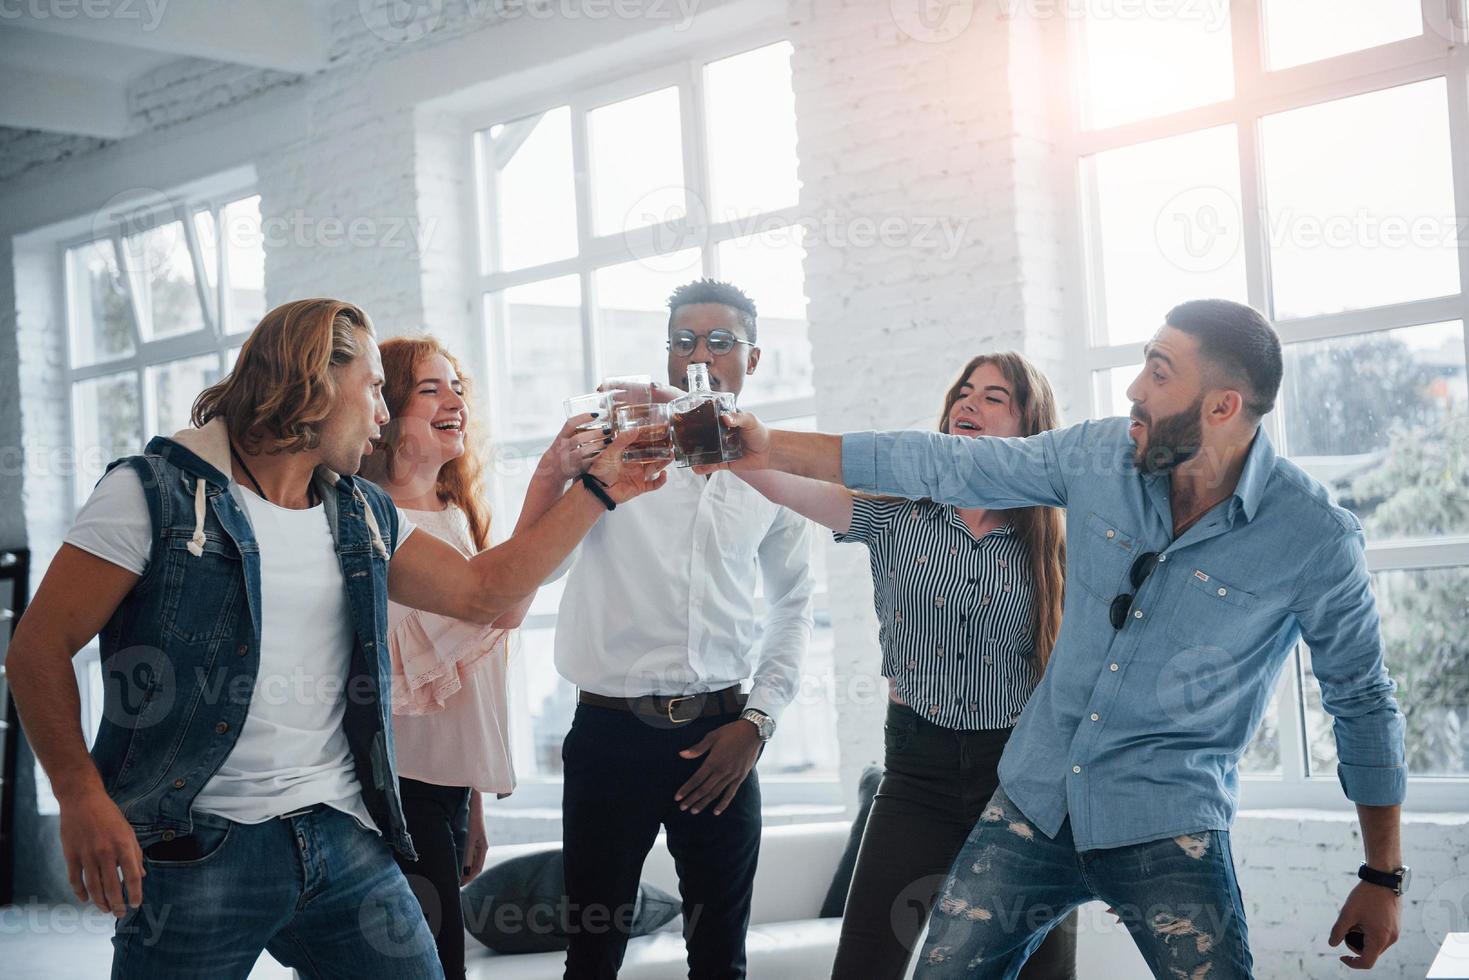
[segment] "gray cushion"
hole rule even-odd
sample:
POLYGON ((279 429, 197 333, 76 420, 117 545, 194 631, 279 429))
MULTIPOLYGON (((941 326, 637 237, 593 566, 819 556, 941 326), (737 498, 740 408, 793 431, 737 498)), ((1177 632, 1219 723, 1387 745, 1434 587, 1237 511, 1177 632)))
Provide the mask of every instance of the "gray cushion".
MULTIPOLYGON (((487 869, 460 892, 466 930, 486 947, 502 954, 551 952, 567 950, 569 927, 562 851, 554 849, 514 858, 487 869)), ((681 912, 679 899, 646 882, 640 884, 634 910, 631 936, 650 934, 675 918, 681 912)))

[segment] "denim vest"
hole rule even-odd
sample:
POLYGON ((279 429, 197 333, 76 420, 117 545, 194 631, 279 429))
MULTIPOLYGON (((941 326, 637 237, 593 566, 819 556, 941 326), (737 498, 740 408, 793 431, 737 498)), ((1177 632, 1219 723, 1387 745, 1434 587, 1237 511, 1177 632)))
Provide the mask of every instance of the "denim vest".
MULTIPOLYGON (((192 833, 192 801, 230 754, 245 723, 258 672, 261 625, 260 553, 247 515, 229 491, 228 441, 222 418, 200 429, 152 439, 143 453, 110 464, 132 466, 142 481, 155 533, 148 568, 99 635, 104 681, 104 716, 91 753, 107 789, 143 845, 192 833)), ((388 528, 390 542, 397 539, 397 509, 389 497, 371 482, 319 468, 313 479, 333 533, 352 620, 353 644, 345 686, 343 726, 366 808, 387 840, 408 859, 416 859, 400 803, 391 728, 390 661, 386 636, 388 548, 377 528, 388 528)))

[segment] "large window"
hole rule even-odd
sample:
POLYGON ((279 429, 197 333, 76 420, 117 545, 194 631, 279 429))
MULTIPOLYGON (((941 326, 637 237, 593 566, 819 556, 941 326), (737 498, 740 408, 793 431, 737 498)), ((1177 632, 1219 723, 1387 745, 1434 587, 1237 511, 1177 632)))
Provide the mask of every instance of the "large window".
MULTIPOLYGON (((1324 483, 1363 520, 1388 661, 1407 721, 1412 801, 1422 806, 1463 798, 1469 763, 1469 333, 1469 55, 1451 25, 1463 22, 1458 0, 1269 0, 1256 4, 1152 4, 1153 20, 1141 25, 1094 17, 1077 25, 1080 70, 1076 135, 1088 289, 1084 367, 1097 416, 1126 412, 1125 390, 1140 366, 1143 345, 1174 303, 1216 295, 1250 303, 1271 316, 1285 344, 1285 376, 1278 408, 1265 422, 1275 446, 1324 483)), ((1339 801, 1332 731, 1304 643, 1292 657, 1260 734, 1245 761, 1247 801, 1339 801)))
POLYGON ((62 253, 67 316, 73 448, 77 461, 73 492, 77 506, 86 500, 108 461, 140 450, 150 436, 186 428, 195 396, 228 369, 244 336, 264 313, 263 251, 258 196, 233 196, 214 201, 146 202, 138 208, 124 206, 88 240, 71 243, 62 253))
MULTIPOLYGON (((558 100, 493 113, 474 136, 480 248, 479 282, 490 362, 492 426, 496 440, 497 526, 514 526, 533 463, 562 423, 562 399, 593 388, 602 377, 635 373, 666 376, 667 297, 676 287, 704 275, 732 281, 752 296, 759 310, 760 367, 746 383, 742 403, 787 426, 810 425, 814 414, 803 284, 801 228, 794 213, 798 194, 789 43, 778 42, 692 60, 558 100)), ((511 700, 520 772, 531 785, 560 776, 560 742, 570 724, 575 691, 555 673, 551 655, 561 583, 542 588, 522 631, 511 700)), ((789 802, 803 800, 799 783, 835 777, 835 698, 830 694, 831 634, 819 567, 818 630, 805 666, 806 682, 760 765, 769 798, 780 799, 779 782, 786 776, 789 802)), ((516 794, 533 804, 536 793, 516 794)))

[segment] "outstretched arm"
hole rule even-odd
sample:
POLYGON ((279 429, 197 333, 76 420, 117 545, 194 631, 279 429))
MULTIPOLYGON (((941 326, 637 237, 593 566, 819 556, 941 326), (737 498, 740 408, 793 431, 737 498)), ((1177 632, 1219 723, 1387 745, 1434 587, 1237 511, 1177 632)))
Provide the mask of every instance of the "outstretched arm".
MULTIPOLYGON (((512 610, 528 595, 534 592, 574 549, 605 511, 604 504, 588 489, 578 486, 562 496, 536 522, 500 545, 466 559, 449 544, 430 535, 411 534, 395 552, 389 566, 389 596, 393 601, 426 611, 478 623, 492 623, 512 610)), ((635 429, 616 437, 588 472, 606 484, 606 492, 617 505, 665 484, 664 467, 622 462, 623 451, 639 436, 635 429)))
POLYGON ((845 534, 850 529, 853 513, 853 494, 844 487, 771 469, 737 471, 740 478, 773 502, 822 525, 839 534, 845 534))

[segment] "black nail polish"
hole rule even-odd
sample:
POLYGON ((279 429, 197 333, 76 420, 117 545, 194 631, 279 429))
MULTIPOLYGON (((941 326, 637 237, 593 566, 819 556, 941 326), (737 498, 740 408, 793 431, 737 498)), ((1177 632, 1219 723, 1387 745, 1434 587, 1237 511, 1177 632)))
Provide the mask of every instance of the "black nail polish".
POLYGON ((604 445, 609 445, 615 440, 609 436, 603 440, 604 445))

